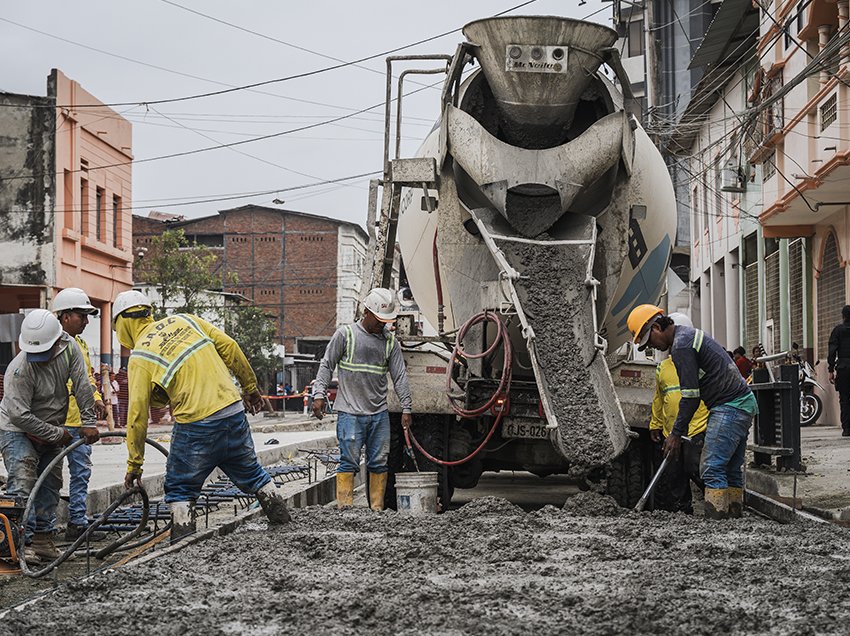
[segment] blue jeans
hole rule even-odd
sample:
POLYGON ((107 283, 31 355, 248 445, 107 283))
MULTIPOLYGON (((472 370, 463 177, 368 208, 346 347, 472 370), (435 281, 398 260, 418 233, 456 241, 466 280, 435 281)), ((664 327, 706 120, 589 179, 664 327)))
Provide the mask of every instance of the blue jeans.
POLYGON ((244 411, 233 416, 215 420, 203 420, 192 423, 177 423, 174 428, 170 450, 167 461, 167 470, 165 484, 165 502, 171 502, 196 501, 206 479, 218 466, 240 490, 248 494, 255 493, 272 480, 257 460, 249 426, 244 411))
POLYGON ((341 455, 338 473, 359 473, 361 450, 365 444, 367 470, 372 473, 380 473, 387 472, 388 468, 387 463, 390 445, 390 426, 388 410, 374 415, 354 415, 338 411, 337 418, 337 436, 340 446, 341 455))
POLYGON ((722 405, 711 409, 709 416, 700 466, 700 474, 708 489, 742 488, 744 484, 742 468, 745 458, 747 440, 753 416, 745 411, 726 405, 722 405))
MULTIPOLYGON (((44 445, 32 440, 23 432, 0 430, 0 448, 8 475, 6 488, 7 494, 28 498, 36 482, 50 462, 60 454, 63 448, 61 445, 44 445)), ((30 541, 33 533, 46 533, 52 531, 55 521, 55 511, 62 483, 62 465, 60 461, 50 473, 36 495, 26 529, 26 542, 30 541)))
MULTIPOLYGON (((69 496, 68 513, 70 522, 79 525, 87 525, 87 490, 92 470, 91 455, 92 449, 90 445, 84 444, 69 453, 67 457, 70 477, 69 482, 69 496)), ((80 426, 64 426, 72 436, 72 442, 76 442, 80 437, 80 426)))

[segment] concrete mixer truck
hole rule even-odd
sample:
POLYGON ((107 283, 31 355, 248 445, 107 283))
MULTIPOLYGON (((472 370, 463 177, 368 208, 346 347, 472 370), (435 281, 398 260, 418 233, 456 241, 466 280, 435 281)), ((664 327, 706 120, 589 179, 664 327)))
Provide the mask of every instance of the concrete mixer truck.
MULTIPOLYGON (((635 433, 626 421, 605 357, 628 341, 627 316, 636 305, 658 302, 664 290, 676 225, 675 194, 663 159, 636 118, 636 103, 615 47, 617 32, 598 24, 557 17, 528 16, 481 19, 463 27, 465 39, 454 55, 388 57, 384 178, 371 184, 369 222, 374 260, 364 286, 390 286, 396 240, 415 305, 438 335, 425 337, 402 315, 397 326, 413 396, 415 458, 440 474, 442 504, 447 504, 455 488, 474 488, 483 471, 524 470, 539 475, 568 474, 582 486, 606 488, 623 505, 631 505, 641 492, 641 467, 623 461, 635 433), (445 73, 438 121, 414 158, 399 157, 403 82, 409 73, 445 73), (410 60, 437 60, 439 68, 398 73, 398 100, 392 100, 393 65, 410 60), (606 69, 618 80, 622 93, 602 70, 606 69), (395 155, 390 121, 395 117, 395 155)), ((402 470, 404 440, 390 390, 392 427, 391 472, 402 470)), ((387 505, 395 503, 391 476, 387 505)))

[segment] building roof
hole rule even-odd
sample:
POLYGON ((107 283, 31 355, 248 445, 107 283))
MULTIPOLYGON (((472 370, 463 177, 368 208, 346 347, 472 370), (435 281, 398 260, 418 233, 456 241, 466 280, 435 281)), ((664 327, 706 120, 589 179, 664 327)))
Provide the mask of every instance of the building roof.
POLYGON ((187 218, 176 215, 168 215, 152 210, 147 217, 142 217, 167 223, 172 228, 182 227, 196 222, 230 214, 254 210, 258 210, 285 215, 296 216, 324 221, 338 225, 345 225, 354 228, 367 238, 367 234, 360 225, 351 222, 324 216, 278 208, 274 208, 252 204, 248 204, 229 209, 221 210, 216 214, 193 218, 187 218))
POLYGON ((688 68, 692 69, 717 64, 726 65, 737 62, 748 49, 757 36, 759 29, 759 17, 758 10, 754 8, 752 0, 724 0, 711 23, 708 30, 690 63, 688 68))

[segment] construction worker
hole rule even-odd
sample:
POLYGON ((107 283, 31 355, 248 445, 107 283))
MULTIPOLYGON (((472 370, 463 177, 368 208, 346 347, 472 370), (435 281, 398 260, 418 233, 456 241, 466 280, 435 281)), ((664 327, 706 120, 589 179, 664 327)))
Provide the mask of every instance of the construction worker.
POLYGON ((287 523, 290 518, 283 498, 267 473, 258 463, 245 411, 245 403, 252 414, 269 405, 257 389, 256 377, 245 355, 232 338, 204 320, 188 314, 178 314, 155 322, 151 316, 151 304, 141 292, 133 290, 119 293, 113 304, 113 327, 122 346, 132 350, 128 367, 129 402, 127 423, 128 469, 124 482, 128 489, 141 482, 149 409, 151 405, 161 407, 170 402, 176 421, 166 468, 165 499, 170 505, 173 524, 171 534, 172 541, 195 531, 194 506, 206 479, 217 466, 245 493, 255 493, 271 523, 287 523), (241 385, 242 394, 231 379, 231 371, 241 385))
MULTIPOLYGON (((89 445, 98 439, 93 391, 82 352, 70 335, 63 331, 58 319, 46 309, 35 309, 23 319, 19 340, 20 352, 8 366, 4 378, 4 394, 0 407, 0 448, 8 475, 6 487, 7 494, 27 499, 47 467, 74 438, 64 426, 69 402, 68 381, 72 384, 81 419, 80 435, 89 445)), ((62 468, 59 462, 46 477, 34 500, 31 514, 26 523, 24 556, 28 564, 38 563, 43 559, 52 562, 61 556, 51 538, 62 479, 62 468)))
POLYGON ((705 484, 705 513, 707 518, 718 519, 741 516, 743 505, 743 466, 749 429, 758 410, 755 398, 733 361, 719 344, 700 330, 684 326, 678 326, 655 305, 642 305, 632 310, 628 318, 628 326, 640 351, 648 347, 663 351, 670 349, 672 358, 679 375, 681 396, 679 411, 672 430, 664 442, 664 453, 678 459, 683 437, 702 400, 710 411, 701 461, 700 474, 705 484))
MULTIPOLYGON (((81 335, 88 324, 88 317, 97 315, 98 311, 91 303, 84 291, 78 288, 67 288, 57 293, 53 301, 53 311, 65 332, 74 338, 79 346, 84 358, 89 381, 94 390, 96 419, 103 420, 107 418, 107 411, 101 395, 96 389, 96 383, 92 373, 88 345, 81 335)), ((87 507, 87 492, 91 471, 91 444, 84 444, 67 454, 69 473, 69 497, 68 512, 69 520, 65 535, 66 540, 74 541, 88 528, 87 507)), ((82 436, 80 412, 74 396, 72 383, 69 379, 68 388, 70 396, 67 417, 64 425, 71 434, 73 443, 82 436)), ((98 430, 94 428, 85 432, 87 437, 99 438, 98 430)), ((96 540, 104 537, 106 533, 94 532, 89 535, 90 540, 96 540)))
POLYGON ((829 382, 833 384, 839 395, 840 419, 842 427, 842 436, 846 437, 850 436, 850 305, 845 305, 842 309, 843 322, 833 328, 828 341, 828 360, 829 382))
POLYGON ((412 421, 412 401, 400 346, 389 327, 397 315, 394 294, 389 289, 375 288, 363 300, 364 317, 356 323, 339 327, 331 338, 320 365, 313 389, 314 399, 312 411, 317 418, 322 419, 324 415, 325 397, 334 369, 338 368, 339 387, 334 407, 337 412, 337 436, 340 446, 341 457, 336 477, 338 507, 353 506, 353 479, 359 470, 361 451, 365 444, 367 469, 369 473, 369 498, 371 509, 383 510, 387 483, 388 459, 390 444, 390 427, 387 400, 388 385, 387 376, 388 371, 402 408, 402 426, 408 429, 412 421))
MULTIPOLYGON (((662 507, 672 512, 682 512, 693 515, 692 496, 690 482, 692 481, 701 489, 705 488, 700 475, 700 460, 709 412, 701 400, 699 406, 689 424, 687 435, 691 440, 683 440, 682 452, 679 458, 670 458, 665 474, 669 501, 663 502, 662 507)), ((666 358, 656 367, 656 388, 652 406, 652 417, 649 428, 652 441, 660 445, 671 432, 678 413, 681 396, 678 373, 671 358, 666 358)), ((672 313, 669 317, 677 325, 693 327, 692 323, 686 315, 681 313, 672 313)))

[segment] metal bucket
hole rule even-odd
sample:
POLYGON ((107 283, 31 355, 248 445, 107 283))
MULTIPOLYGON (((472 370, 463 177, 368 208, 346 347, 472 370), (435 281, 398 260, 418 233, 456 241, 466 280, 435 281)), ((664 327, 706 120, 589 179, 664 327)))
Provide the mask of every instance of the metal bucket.
POLYGON ((407 514, 416 516, 437 513, 438 476, 437 472, 422 472, 420 473, 396 473, 397 509, 399 513, 407 514))

